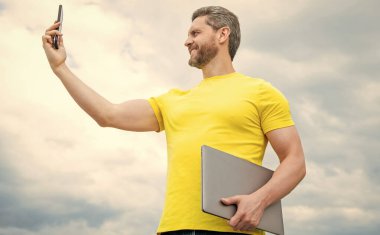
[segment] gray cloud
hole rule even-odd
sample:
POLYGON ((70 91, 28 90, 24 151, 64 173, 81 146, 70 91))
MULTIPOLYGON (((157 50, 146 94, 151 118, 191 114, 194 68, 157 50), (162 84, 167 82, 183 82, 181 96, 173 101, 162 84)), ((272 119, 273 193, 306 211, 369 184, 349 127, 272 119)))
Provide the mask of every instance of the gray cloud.
POLYGON ((4 11, 6 7, 5 8, 5 3, 1 1, 0 2, 0 14, 4 11))
POLYGON ((338 235, 345 235, 368 234, 373 234, 373 235, 377 234, 380 228, 379 225, 374 224, 369 226, 365 225, 355 224, 355 222, 349 223, 342 221, 342 219, 333 214, 325 214, 320 219, 313 221, 313 225, 306 227, 295 226, 287 229, 291 230, 295 234, 315 234, 338 235))
POLYGON ((376 40, 379 36, 379 31, 377 26, 378 16, 376 9, 380 8, 380 3, 374 0, 352 1, 335 0, 333 1, 310 1, 306 7, 293 16, 278 22, 251 22, 252 30, 246 33, 245 37, 245 41, 252 42, 251 46, 258 50, 280 54, 289 59, 294 60, 308 60, 327 52, 341 52, 351 56, 356 55, 368 57, 368 55, 372 54, 378 40, 376 40))
POLYGON ((47 205, 43 207, 41 206, 37 207, 33 206, 33 201, 26 195, 21 196, 17 194, 18 195, 7 194, 3 192, 0 198, 0 206, 2 209, 0 216, 0 226, 7 227, 15 227, 34 231, 49 225, 66 224, 71 221, 79 220, 84 221, 91 227, 99 227, 106 221, 116 218, 116 217, 122 213, 104 206, 94 205, 90 204, 83 200, 65 199, 49 198, 56 204, 67 210, 59 213, 55 213, 47 205))
MULTIPOLYGON (((357 1, 351 0, 311 1, 219 1, 241 18, 243 41, 235 63, 239 71, 252 76, 260 76, 276 85, 288 98, 304 145, 308 166, 308 175, 298 188, 284 200, 285 227, 288 234, 377 234, 380 229, 376 220, 379 216, 380 166, 378 141, 380 125, 379 64, 380 59, 378 17, 379 1, 371 0, 357 1)), ((1 62, 0 66, 8 69, 0 95, 7 105, 1 106, 0 171, 0 235, 123 234, 153 234, 158 223, 164 194, 164 158, 164 142, 141 134, 123 133, 96 129, 83 115, 54 80, 34 79, 22 80, 23 74, 20 69, 1 62), (144 144, 143 152, 135 150, 141 148, 140 143, 144 144), (41 114, 32 114, 36 108, 41 114)), ((92 85, 109 94, 119 93, 119 97, 127 99, 133 95, 157 95, 174 86, 188 87, 201 79, 200 72, 187 66, 187 52, 183 45, 192 11, 201 6, 215 3, 211 1, 176 2, 172 1, 90 1, 83 1, 78 3, 65 3, 67 11, 64 32, 69 54, 69 64, 92 85), (82 12, 88 14, 99 25, 95 27, 75 17, 82 12), (84 35, 86 40, 88 47, 83 46, 84 35), (129 75, 142 75, 126 79, 129 75)), ((13 33, 19 39, 26 35, 31 40, 37 37, 51 15, 35 20, 26 32, 24 22, 19 23, 13 15, 1 18, 1 27, 21 28, 20 33, 13 33)), ((44 68, 33 68, 36 76, 52 77, 45 60, 44 68)), ((4 16, 8 9, 4 1, 0 1, 0 16, 4 16)), ((5 52, 17 50, 8 43, 5 52)), ((56 9, 55 5, 45 5, 45 9, 56 9)), ((23 55, 27 49, 21 48, 18 56, 23 55)), ((40 15, 41 10, 29 12, 40 15)), ((33 47, 41 43, 33 41, 33 47)), ((10 35, 8 30, 2 35, 10 35)))
POLYGON ((15 227, 30 230, 36 230, 47 225, 64 224, 74 220, 84 220, 89 226, 98 227, 104 222, 120 215, 121 211, 116 209, 112 209, 106 206, 92 204, 80 198, 74 198, 59 196, 53 196, 41 198, 30 196, 23 191, 25 184, 28 184, 28 180, 20 177, 18 173, 6 159, 14 156, 5 146, 5 140, 0 143, 0 194, 0 227, 15 227), (54 208, 51 207, 53 204, 54 208))

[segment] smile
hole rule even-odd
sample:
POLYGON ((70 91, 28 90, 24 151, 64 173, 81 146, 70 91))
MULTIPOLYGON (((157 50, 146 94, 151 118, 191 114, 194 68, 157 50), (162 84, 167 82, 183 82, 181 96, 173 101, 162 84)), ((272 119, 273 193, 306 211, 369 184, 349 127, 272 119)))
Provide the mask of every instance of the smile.
POLYGON ((192 52, 192 51, 196 51, 198 49, 194 47, 193 48, 189 48, 189 53, 191 56, 192 52))

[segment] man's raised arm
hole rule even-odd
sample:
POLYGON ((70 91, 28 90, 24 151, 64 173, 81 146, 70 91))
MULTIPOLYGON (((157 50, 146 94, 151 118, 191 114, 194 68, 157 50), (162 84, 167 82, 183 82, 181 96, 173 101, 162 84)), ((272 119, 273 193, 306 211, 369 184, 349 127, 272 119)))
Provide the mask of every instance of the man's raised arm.
POLYGON ((59 24, 59 22, 49 27, 42 37, 43 47, 50 65, 53 71, 61 81, 69 93, 80 107, 92 117, 100 126, 107 127, 112 127, 130 131, 155 131, 159 130, 159 126, 152 108, 147 100, 141 99, 128 101, 121 104, 114 104, 105 99, 84 83, 69 69, 65 63, 66 59, 66 54, 61 33, 56 30, 59 24), (52 44, 52 36, 57 35, 59 35, 59 49, 55 49, 52 44))

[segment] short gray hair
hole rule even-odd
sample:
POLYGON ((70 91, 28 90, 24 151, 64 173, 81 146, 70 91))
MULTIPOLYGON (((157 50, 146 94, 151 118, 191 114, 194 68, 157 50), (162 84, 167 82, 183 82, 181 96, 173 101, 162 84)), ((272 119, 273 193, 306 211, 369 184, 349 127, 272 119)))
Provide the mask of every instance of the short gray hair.
POLYGON ((229 27, 230 31, 229 40, 229 53, 232 61, 234 57, 240 44, 241 37, 239 21, 237 16, 228 10, 222 7, 218 6, 210 6, 206 7, 203 7, 195 11, 192 16, 192 22, 198 17, 203 16, 207 16, 206 23, 211 26, 215 31, 223 27, 229 27))

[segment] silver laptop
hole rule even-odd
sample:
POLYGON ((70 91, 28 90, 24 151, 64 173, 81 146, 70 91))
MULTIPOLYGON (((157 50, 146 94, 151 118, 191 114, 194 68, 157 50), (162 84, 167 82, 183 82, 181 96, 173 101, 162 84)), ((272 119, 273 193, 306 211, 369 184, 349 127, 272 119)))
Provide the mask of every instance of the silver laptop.
MULTIPOLYGON (((226 206, 219 199, 237 195, 245 195, 250 194, 261 187, 272 177, 273 171, 240 158, 205 145, 201 146, 202 158, 202 210, 207 213, 215 215, 229 220, 236 213, 236 205, 226 206)), ((267 207, 257 228, 272 233, 282 235, 284 234, 284 230, 282 214, 281 201, 278 201, 267 207)))

